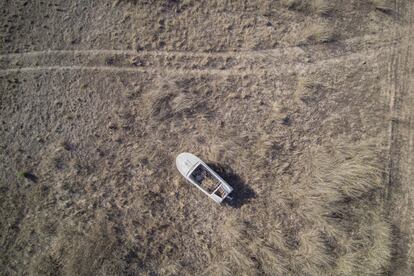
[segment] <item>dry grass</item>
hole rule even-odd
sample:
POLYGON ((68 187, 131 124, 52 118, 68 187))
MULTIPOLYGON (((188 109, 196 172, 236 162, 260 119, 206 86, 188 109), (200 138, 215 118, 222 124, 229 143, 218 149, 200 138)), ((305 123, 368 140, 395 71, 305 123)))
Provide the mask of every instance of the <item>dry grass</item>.
POLYGON ((377 150, 375 145, 365 144, 355 148, 335 146, 335 149, 324 150, 316 155, 315 164, 317 168, 314 172, 315 180, 318 184, 310 192, 314 198, 324 203, 322 212, 326 212, 327 220, 329 230, 326 234, 332 243, 333 240, 338 257, 334 268, 337 275, 363 274, 370 273, 377 275, 386 271, 390 261, 391 239, 390 226, 384 218, 381 200, 384 189, 382 167, 379 162, 378 155, 382 152, 377 150))
MULTIPOLYGON (((31 70, 1 74, 4 93, 0 93, 1 130, 0 175, 0 274, 21 275, 376 275, 389 271, 393 236, 383 203, 385 154, 377 144, 361 143, 368 137, 377 137, 385 129, 388 107, 378 90, 378 76, 387 75, 389 47, 375 44, 365 36, 366 26, 373 30, 383 16, 372 12, 372 6, 361 3, 359 11, 345 1, 282 1, 286 8, 280 8, 280 1, 147 1, 121 0, 115 6, 76 0, 68 6, 39 9, 6 3, 3 26, 8 32, 2 51, 17 53, 1 60, 3 67, 27 66, 31 70), (236 189, 235 204, 219 206, 186 182, 176 170, 174 158, 183 151, 194 153, 210 164, 215 164, 223 177, 236 189), (339 37, 346 39, 337 45, 311 45, 331 42, 339 37), (295 47, 298 32, 302 32, 299 41, 309 47, 295 47), (58 52, 38 52, 46 49, 80 49, 58 52), (126 54, 112 55, 110 49, 124 49, 126 54), (61 66, 58 70, 36 70, 45 66, 61 66), (72 16, 77 10, 86 16, 79 19, 72 16), (33 29, 32 22, 44 24, 33 29)), ((377 27, 385 31, 387 22, 377 27)), ((384 32, 384 40, 393 39, 384 32)))
POLYGON ((312 1, 312 10, 316 13, 320 15, 324 15, 325 16, 330 14, 333 10, 332 2, 331 2, 327 0, 316 0, 312 1))
MULTIPOLYGON (((143 128, 150 133, 132 153, 130 148, 122 149, 118 159, 107 159, 115 176, 103 170, 102 183, 93 177, 93 171, 98 168, 100 152, 105 152, 105 148, 94 155, 77 151, 82 146, 68 147, 59 141, 56 156, 71 165, 74 161, 77 166, 63 166, 75 179, 89 179, 86 185, 72 185, 62 176, 64 184, 51 187, 36 186, 26 193, 25 204, 34 210, 53 201, 55 193, 60 196, 61 209, 38 213, 44 216, 25 224, 15 245, 8 245, 7 256, 14 247, 23 245, 34 228, 37 238, 44 241, 45 248, 30 258, 30 273, 35 274, 51 274, 87 275, 98 272, 102 274, 133 274, 156 273, 167 275, 204 273, 208 275, 287 275, 347 275, 381 273, 389 266, 391 241, 390 227, 384 216, 380 196, 384 187, 380 149, 376 144, 346 145, 336 142, 329 146, 313 146, 298 155, 289 144, 289 139, 281 138, 272 132, 243 131, 235 134, 235 130, 212 123, 199 112, 193 113, 184 102, 188 101, 199 110, 204 111, 205 105, 197 105, 213 88, 195 81, 177 77, 166 80, 158 85, 166 89, 142 95, 140 100, 146 103, 143 128), (182 150, 195 152, 205 158, 236 165, 240 173, 260 196, 238 209, 217 206, 196 190, 190 188, 175 171, 173 157, 182 150), (66 222, 54 227, 48 223, 49 216, 59 216, 59 212, 67 212, 66 222), (186 137, 178 148, 169 133, 182 132, 186 137), (132 164, 139 169, 139 174, 129 174, 132 164), (300 157, 294 165, 291 161, 293 151, 293 158, 300 157), (219 133, 223 140, 209 132, 219 133), (294 172, 296 180, 288 179, 294 172), (185 92, 179 93, 178 86, 185 92)), ((9 194, 10 198, 4 198, 4 204, 15 204, 19 210, 19 194, 9 194)), ((301 81, 303 89, 314 89, 316 81, 311 78, 301 81)), ((208 112, 217 112, 218 107, 209 101, 208 112)), ((54 164, 45 161, 46 168, 54 168, 54 164)), ((32 185, 30 180, 22 178, 24 185, 32 185)), ((22 220, 22 214, 9 214, 22 220)), ((225 105, 234 98, 220 102, 225 105)), ((140 132, 130 134, 142 137, 140 132)), ((110 132, 122 131, 110 128, 110 132)))
POLYGON ((309 8, 308 1, 298 0, 281 0, 282 4, 288 8, 294 10, 303 11, 309 8))
POLYGON ((222 249, 225 262, 217 262, 211 269, 225 275, 228 270, 238 274, 270 274, 283 275, 289 272, 294 274, 327 275, 343 275, 368 274, 377 275, 386 271, 390 261, 391 236, 390 227, 384 218, 381 199, 383 187, 381 164, 379 157, 381 151, 373 144, 366 143, 358 146, 332 146, 313 149, 308 156, 307 179, 313 179, 307 187, 281 187, 272 194, 268 206, 262 205, 260 213, 250 215, 237 218, 229 218, 221 227, 219 232, 223 234, 222 249), (277 214, 281 216, 269 217, 262 213, 277 214))
POLYGON ((340 152, 335 156, 335 152, 330 152, 322 153, 319 157, 317 167, 323 168, 319 171, 317 171, 316 177, 319 184, 333 191, 337 191, 344 198, 356 199, 382 186, 382 172, 373 153, 375 145, 366 145, 368 146, 358 148, 357 150, 350 151, 349 148, 340 148, 335 150, 340 152))
POLYGON ((395 2, 390 0, 371 0, 372 4, 376 7, 375 8, 385 13, 391 13, 394 9, 395 2))
MULTIPOLYGON (((123 253, 118 244, 116 232, 117 227, 106 218, 104 214, 98 212, 98 217, 93 218, 94 222, 89 228, 81 231, 72 226, 65 225, 63 229, 58 229, 59 234, 55 239, 50 242, 49 247, 46 253, 38 255, 33 261, 31 265, 31 275, 88 275, 93 274, 97 271, 101 271, 105 274, 110 275, 120 274, 122 271, 122 262, 117 255, 123 253)), ((129 246, 124 245, 124 250, 129 246)))
POLYGON ((294 96, 295 96, 295 101, 300 102, 298 101, 302 101, 306 103, 313 102, 318 102, 325 89, 324 85, 317 80, 310 76, 299 76, 298 78, 297 85, 294 96))
POLYGON ((330 2, 326 0, 283 0, 281 4, 292 10, 293 10, 310 13, 315 13, 319 15, 324 15, 324 16, 328 15, 332 12, 333 8, 333 3, 330 2))
POLYGON ((335 30, 331 25, 325 24, 314 24, 304 28, 300 35, 299 39, 298 44, 314 44, 327 43, 332 42, 338 39, 338 35, 335 31, 335 30))

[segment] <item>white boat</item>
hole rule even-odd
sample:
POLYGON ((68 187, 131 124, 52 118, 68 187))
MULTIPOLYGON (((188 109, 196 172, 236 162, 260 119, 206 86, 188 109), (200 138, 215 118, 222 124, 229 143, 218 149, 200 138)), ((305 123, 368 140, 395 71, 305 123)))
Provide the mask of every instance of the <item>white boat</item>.
POLYGON ((176 164, 177 168, 182 175, 191 183, 216 202, 220 204, 234 189, 206 164, 200 159, 196 156, 190 153, 180 153, 176 158, 176 164))

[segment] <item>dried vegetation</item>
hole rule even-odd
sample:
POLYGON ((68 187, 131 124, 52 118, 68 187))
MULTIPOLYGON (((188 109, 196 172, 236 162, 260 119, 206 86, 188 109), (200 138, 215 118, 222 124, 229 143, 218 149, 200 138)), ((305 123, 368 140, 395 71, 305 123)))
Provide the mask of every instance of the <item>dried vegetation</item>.
POLYGON ((375 8, 385 13, 391 13, 395 10, 394 9, 395 2, 390 0, 371 0, 372 4, 376 7, 375 8))
POLYGON ((364 144, 356 147, 344 146, 334 146, 312 149, 307 159, 306 178, 309 182, 305 187, 284 187, 272 192, 271 205, 266 207, 262 206, 261 211, 270 215, 250 214, 256 218, 244 216, 230 221, 223 225, 223 232, 229 237, 225 244, 229 249, 225 253, 228 269, 236 273, 262 274, 260 273, 282 275, 286 273, 320 275, 331 275, 380 274, 386 271, 390 261, 391 235, 390 226, 385 219, 381 198, 384 187, 382 179, 383 172, 376 145, 364 144))
POLYGON ((282 0, 282 4, 288 8, 292 10, 300 11, 302 12, 313 13, 326 16, 330 14, 333 10, 333 5, 330 1, 324 0, 282 0))
MULTIPOLYGON (((295 45, 308 45, 318 58, 326 44, 358 35, 347 29, 362 29, 369 11, 361 10, 357 28, 336 22, 335 15, 350 7, 343 1, 307 0, 255 1, 213 1, 203 4, 192 1, 152 1, 118 0, 112 7, 126 13, 118 22, 138 23, 131 40, 141 55, 127 60, 130 66, 149 68, 147 72, 108 72, 54 73, 42 79, 20 76, 21 82, 2 77, 6 93, 1 95, 1 112, 15 121, 19 128, 2 123, 4 134, 0 163, 0 246, 0 270, 6 274, 62 275, 379 275, 389 272, 394 235, 387 217, 384 196, 386 175, 383 139, 365 141, 367 137, 382 137, 384 110, 372 85, 383 67, 375 63, 369 69, 360 61, 347 60, 323 66, 304 64, 309 54, 295 45), (193 152, 217 167, 217 171, 236 189, 235 206, 218 206, 184 181, 174 167, 174 156, 183 151, 193 152), (22 106, 27 108, 28 116, 12 115, 22 106), (289 46, 277 55, 277 47, 289 46), (60 101, 60 108, 53 103, 57 97, 60 101)), ((388 1, 372 1, 371 9, 388 10, 388 1)), ((105 68, 123 63, 120 58, 105 58, 105 68)), ((113 32, 116 39, 122 34, 113 32)))
POLYGON ((315 24, 305 27, 300 35, 300 39, 298 44, 304 44, 311 43, 309 44, 327 43, 335 41, 338 37, 338 35, 333 28, 333 27, 327 24, 315 24))

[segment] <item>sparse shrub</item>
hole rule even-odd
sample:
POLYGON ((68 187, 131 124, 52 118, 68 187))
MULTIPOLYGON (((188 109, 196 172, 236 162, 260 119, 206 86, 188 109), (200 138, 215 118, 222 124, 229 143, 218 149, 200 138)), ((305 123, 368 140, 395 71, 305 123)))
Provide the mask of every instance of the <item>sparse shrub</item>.
POLYGON ((376 7, 375 8, 385 13, 391 13, 394 9, 393 7, 394 1, 386 0, 371 0, 372 4, 376 7))
POLYGON ((295 97, 295 101, 301 104, 313 105, 324 99, 328 93, 330 89, 329 87, 323 84, 318 80, 315 79, 311 76, 300 76, 298 79, 297 88, 294 95, 295 97))
POLYGON ((206 269, 202 275, 209 276, 207 275, 212 275, 229 276, 234 275, 229 267, 227 263, 220 260, 218 260, 218 261, 214 263, 206 269))
POLYGON ((182 266, 177 262, 174 262, 166 264, 161 264, 159 270, 160 274, 163 275, 179 275, 182 270, 182 266))
POLYGON ((230 261, 232 263, 242 271, 250 271, 254 269, 255 265, 250 256, 249 252, 247 252, 246 248, 240 248, 242 247, 238 248, 234 248, 232 249, 228 252, 230 261))
POLYGON ((332 11, 333 7, 331 3, 330 3, 326 0, 283 0, 281 4, 291 10, 293 10, 310 13, 315 13, 321 15, 327 15, 332 11))
POLYGON ((337 39, 337 35, 333 28, 330 26, 326 24, 315 24, 309 26, 303 30, 302 35, 302 36, 299 40, 298 44, 314 44, 327 43, 335 41, 337 39))
POLYGON ((54 276, 61 275, 61 271, 62 265, 60 260, 48 254, 44 255, 40 255, 39 257, 35 258, 33 265, 32 263, 31 271, 32 269, 31 274, 33 275, 37 275, 54 276))
MULTIPOLYGON (((288 107, 286 107, 284 103, 282 106, 282 103, 276 101, 272 104, 269 117, 269 120, 279 122, 283 122, 284 119, 288 116, 291 111, 288 107)), ((268 145, 269 145, 269 142, 266 143, 266 139, 262 141, 268 145)))
POLYGON ((151 103, 151 115, 156 118, 158 119, 162 119, 166 118, 171 115, 171 107, 170 102, 171 100, 174 96, 174 94, 167 91, 163 92, 164 91, 160 91, 160 92, 153 95, 152 94, 151 103))
POLYGON ((19 173, 18 171, 16 175, 17 179, 24 179, 25 178, 24 175, 25 172, 23 171, 19 171, 19 173))
POLYGON ((324 87, 319 81, 315 79, 311 76, 301 76, 298 78, 297 87, 295 94, 296 100, 301 100, 307 102, 314 100, 317 101, 317 99, 316 99, 318 95, 320 90, 324 87))
POLYGON ((188 93, 181 93, 175 97, 171 102, 171 106, 173 114, 190 115, 198 111, 205 110, 207 106, 207 103, 200 97, 194 94, 188 93))
POLYGON ((200 113, 204 113, 208 111, 207 104, 202 98, 194 94, 188 93, 179 93, 178 95, 165 91, 165 94, 161 93, 153 97, 151 106, 152 108, 152 116, 157 119, 165 119, 170 118, 174 116, 181 115, 189 116, 195 114, 196 112, 200 113))
POLYGON ((282 3, 283 5, 292 10, 303 11, 309 8, 308 2, 305 0, 283 0, 282 3))
POLYGON ((298 89, 302 90, 307 89, 311 89, 316 88, 320 85, 315 80, 310 77, 302 77, 298 79, 298 89))
POLYGON ((329 14, 332 10, 332 4, 330 3, 326 0, 313 0, 312 3, 312 11, 320 15, 329 15, 329 14))
POLYGON ((17 173, 17 178, 20 179, 26 179, 31 181, 35 183, 38 181, 38 177, 31 172, 29 171, 22 171, 17 173))

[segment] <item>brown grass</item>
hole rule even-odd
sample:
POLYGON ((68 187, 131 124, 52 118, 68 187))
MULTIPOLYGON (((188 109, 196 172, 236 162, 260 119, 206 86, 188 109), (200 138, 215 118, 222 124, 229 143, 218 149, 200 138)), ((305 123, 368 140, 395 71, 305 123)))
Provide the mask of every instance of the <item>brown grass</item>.
POLYGON ((316 177, 319 183, 328 189, 336 190, 345 198, 356 199, 382 186, 382 172, 373 153, 375 145, 368 145, 351 152, 346 148, 340 148, 335 150, 339 152, 337 156, 331 157, 336 153, 330 152, 322 153, 319 157, 317 167, 319 167, 323 169, 317 172, 316 177))
MULTIPOLYGON (((385 272, 389 266, 391 241, 390 226, 385 218, 381 194, 384 190, 382 150, 377 144, 334 141, 321 146, 311 143, 297 150, 288 131, 291 126, 284 124, 281 114, 297 115, 298 111, 282 107, 269 107, 263 118, 262 130, 257 131, 257 125, 245 125, 246 130, 221 124, 205 114, 219 112, 221 105, 227 112, 235 100, 218 93, 222 90, 205 84, 208 79, 169 77, 157 84, 155 91, 141 95, 136 104, 144 102, 141 129, 135 131, 121 126, 130 123, 132 113, 121 109, 113 119, 120 127, 111 129, 104 125, 110 139, 127 139, 127 133, 141 142, 133 146, 109 148, 104 144, 68 146, 61 142, 50 145, 53 159, 57 158, 65 165, 56 172, 55 163, 47 159, 41 164, 45 171, 55 171, 51 182, 57 185, 35 184, 25 178, 17 180, 19 185, 11 186, 13 192, 2 197, 3 211, 10 206, 17 210, 26 210, 36 220, 17 212, 2 212, 2 216, 8 224, 5 233, 17 239, 2 238, 8 249, 1 257, 7 261, 33 236, 42 241, 44 249, 33 249, 28 266, 31 274, 54 274, 85 275, 94 273, 109 274, 133 274, 156 273, 168 275, 182 274, 265 275, 352 275, 385 272), (258 196, 238 209, 218 206, 183 180, 174 167, 174 158, 181 150, 197 153, 207 162, 213 160, 222 164, 231 164, 236 168, 242 182, 251 187, 258 196), (212 91, 217 100, 199 106, 212 91), (43 210, 43 206, 54 205, 57 196, 60 200, 56 208, 43 210), (265 131, 270 124, 286 132, 265 131), (109 170, 100 170, 100 177, 94 172, 103 166, 110 166, 109 170), (12 228, 19 224, 24 226, 17 232, 12 228), (61 217, 62 223, 58 223, 50 218, 61 217), (107 152, 119 152, 118 156, 110 156, 107 152), (186 139, 179 140, 178 133, 186 139), (109 155, 102 161, 101 155, 109 155)), ((302 90, 311 90, 327 87, 315 78, 309 77, 299 81, 302 90)), ((234 120, 243 120, 243 115, 256 116, 255 111, 247 109, 242 113, 234 114, 234 120)), ((244 99, 237 99, 241 105, 244 99)))
POLYGON ((226 271, 230 269, 233 273, 262 274, 273 274, 282 275, 290 272, 294 274, 329 275, 380 274, 386 270, 390 261, 391 236, 390 227, 384 218, 380 199, 383 190, 382 167, 379 157, 380 151, 375 144, 364 143, 358 146, 333 146, 314 149, 310 152, 307 170, 309 174, 306 178, 314 180, 305 188, 285 187, 270 196, 272 205, 260 211, 272 213, 274 209, 284 216, 271 218, 257 213, 253 221, 250 216, 227 220, 220 232, 224 234, 222 245, 226 261, 215 266, 214 269, 226 271), (290 202, 296 198, 301 198, 292 209, 290 202))
POLYGON ((371 0, 371 1, 375 8, 385 13, 391 13, 394 9, 393 5, 394 7, 395 2, 390 0, 371 0))
POLYGON ((281 0, 282 4, 288 8, 294 10, 303 11, 308 9, 309 8, 309 4, 308 1, 298 0, 281 0))
POLYGON ((98 218, 94 218, 94 222, 89 228, 84 231, 80 231, 67 225, 64 229, 59 229, 59 236, 51 242, 48 252, 35 258, 32 264, 32 274, 39 275, 59 275, 63 274, 70 275, 89 275, 99 270, 106 274, 119 274, 122 270, 121 261, 116 254, 122 254, 118 249, 116 235, 116 226, 109 222, 107 217, 106 219, 103 214, 98 214, 98 218))
POLYGON ((384 218, 381 200, 383 193, 382 169, 377 156, 382 151, 376 151, 376 145, 365 144, 355 148, 335 146, 335 150, 325 150, 316 155, 316 165, 319 169, 315 170, 315 179, 322 188, 314 189, 313 197, 318 198, 323 202, 324 210, 319 211, 326 212, 329 232, 325 232, 335 244, 338 258, 334 267, 336 274, 345 275, 360 273, 364 274, 368 273, 379 274, 385 271, 389 264, 390 260, 391 237, 390 226, 384 218))
POLYGON ((304 28, 301 33, 299 39, 298 44, 314 44, 327 43, 332 42, 338 39, 338 35, 335 30, 331 25, 325 24, 314 24, 304 28))
POLYGON ((324 0, 316 0, 312 1, 312 11, 320 15, 324 15, 325 16, 330 14, 333 10, 333 6, 332 1, 324 0))
POLYGON ((333 3, 329 1, 325 0, 283 0, 281 5, 283 5, 289 9, 304 12, 311 13, 315 13, 319 15, 323 15, 325 16, 330 14, 333 9, 333 3))
POLYGON ((385 188, 387 153, 375 142, 362 142, 369 137, 380 137, 387 127, 388 97, 388 77, 379 82, 377 77, 389 75, 389 45, 375 44, 376 40, 395 42, 395 25, 389 35, 382 14, 373 12, 373 5, 356 4, 358 10, 346 1, 148 1, 122 0, 114 7, 82 1, 37 9, 28 1, 27 7, 5 3, 2 25, 6 34, 3 45, 0 105, 2 119, 0 125, 0 274, 14 275, 380 275, 389 271, 395 237, 387 217, 383 194, 385 188), (217 164, 222 176, 236 189, 238 206, 218 205, 184 180, 175 167, 175 157, 183 151, 194 153, 207 162, 217 164), (335 41, 339 33, 344 40, 336 45, 314 45, 335 41), (29 67, 27 71, 8 72, 9 68, 29 67), (86 16, 79 19, 72 16, 77 10, 86 16), (110 49, 122 49, 122 54, 112 55, 110 49), (371 31, 383 30, 378 38, 371 31), (67 49, 57 53, 45 49, 67 49), (308 47, 295 47, 297 41, 308 47))

